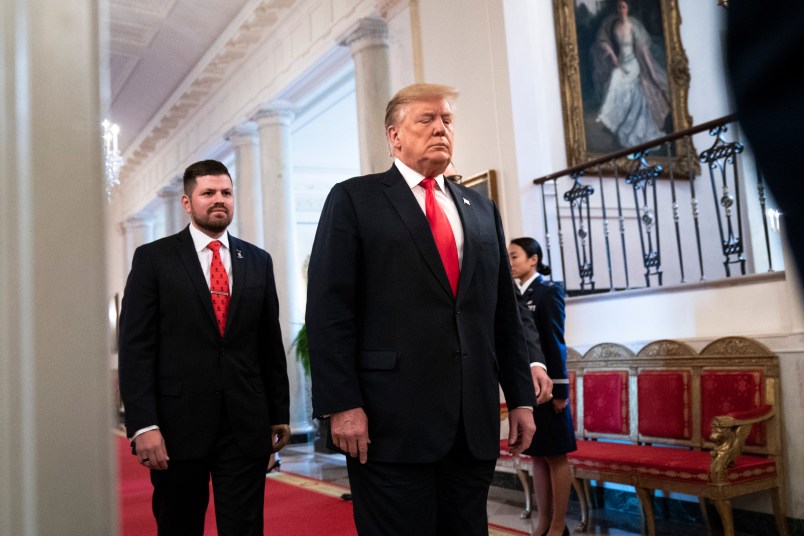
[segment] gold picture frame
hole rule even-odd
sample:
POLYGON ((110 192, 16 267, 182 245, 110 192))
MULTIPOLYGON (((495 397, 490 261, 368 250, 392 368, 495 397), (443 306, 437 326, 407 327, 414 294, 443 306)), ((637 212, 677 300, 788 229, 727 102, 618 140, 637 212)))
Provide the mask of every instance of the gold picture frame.
MULTIPOLYGON (((553 0, 567 159, 570 167, 692 127, 692 119, 688 111, 688 96, 690 80, 689 63, 680 38, 680 15, 677 0, 629 0, 625 2, 627 15, 633 29, 633 49, 642 51, 639 60, 626 54, 621 56, 614 52, 624 40, 613 29, 622 16, 620 0, 606 0, 595 2, 587 0, 553 0), (643 74, 648 72, 655 88, 646 101, 657 105, 648 107, 651 118, 664 117, 664 122, 654 119, 654 127, 626 130, 617 127, 611 116, 617 113, 602 113, 605 105, 607 110, 617 110, 615 98, 608 98, 611 88, 634 82, 642 83, 643 74), (610 47, 612 54, 606 55, 609 36, 619 41, 610 47), (620 74, 615 85, 613 73, 619 68, 620 74), (657 136, 645 136, 652 130, 659 131, 657 136), (606 60, 611 74, 606 77, 606 60), (641 143, 623 143, 635 139, 641 143), (638 46, 646 42, 651 46, 638 46), (614 67, 616 57, 619 65, 614 67)), ((677 172, 689 172, 689 152, 694 150, 688 137, 674 142, 669 154, 677 172)), ((667 154, 653 154, 660 164, 668 159, 667 154)), ((613 163, 603 167, 603 172, 609 174, 613 172, 613 163)))
POLYGON ((496 178, 495 171, 490 169, 468 177, 461 177, 457 182, 462 185, 474 190, 497 203, 496 178))

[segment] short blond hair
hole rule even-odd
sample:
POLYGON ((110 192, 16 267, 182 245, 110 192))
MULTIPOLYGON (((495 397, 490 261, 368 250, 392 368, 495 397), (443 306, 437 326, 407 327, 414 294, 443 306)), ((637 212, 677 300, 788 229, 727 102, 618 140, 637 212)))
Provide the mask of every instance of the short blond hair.
POLYGON ((433 98, 442 98, 451 103, 459 96, 459 92, 453 87, 445 85, 421 83, 415 83, 399 90, 389 102, 386 108, 385 123, 386 130, 388 127, 398 124, 400 108, 410 103, 433 98))

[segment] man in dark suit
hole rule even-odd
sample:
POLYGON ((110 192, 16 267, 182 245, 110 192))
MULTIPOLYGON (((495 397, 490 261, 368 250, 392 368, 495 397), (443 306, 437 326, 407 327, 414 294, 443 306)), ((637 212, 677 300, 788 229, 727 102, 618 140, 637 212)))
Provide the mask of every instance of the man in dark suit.
POLYGON ((119 377, 128 435, 132 440, 132 450, 150 471, 154 488, 153 509, 160 535, 203 535, 210 475, 213 483, 218 532, 222 536, 262 535, 265 470, 270 451, 279 451, 289 440, 289 391, 286 361, 278 318, 278 303, 270 254, 227 233, 233 214, 232 180, 225 165, 208 159, 189 166, 185 171, 183 205, 192 223, 180 233, 137 248, 124 293, 120 322, 119 377))
POLYGON ((499 214, 493 203, 478 193, 443 179, 453 148, 452 102, 458 93, 451 87, 418 83, 399 91, 386 108, 387 137, 396 160, 387 172, 354 178, 333 187, 321 215, 310 261, 306 319, 311 357, 314 415, 331 417, 331 441, 347 455, 357 532, 370 535, 487 535, 486 499, 499 451, 499 385, 503 389, 510 412, 510 450, 516 453, 529 445, 534 429, 532 414, 535 392, 499 214))

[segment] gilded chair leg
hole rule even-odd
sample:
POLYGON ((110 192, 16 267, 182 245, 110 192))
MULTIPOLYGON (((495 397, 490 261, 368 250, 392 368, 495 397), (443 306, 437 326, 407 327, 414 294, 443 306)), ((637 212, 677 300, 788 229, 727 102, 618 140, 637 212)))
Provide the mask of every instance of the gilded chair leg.
POLYGON ((636 487, 635 490, 642 506, 643 518, 644 524, 647 529, 648 536, 655 536, 656 532, 654 514, 652 500, 652 490, 647 490, 646 488, 636 487))
POLYGON ((778 532, 780 536, 788 536, 788 532, 785 509, 781 489, 778 487, 771 491, 772 504, 778 532))
POLYGON ((574 477, 572 483, 573 487, 578 495, 580 507, 580 522, 574 532, 578 533, 586 532, 590 525, 590 508, 589 499, 590 495, 588 492, 587 481, 574 477))
POLYGON ((713 502, 720 516, 723 527, 724 536, 734 536, 735 532, 733 521, 732 509, 730 500, 714 500, 713 502))
POLYGON ((527 472, 522 469, 517 469, 517 475, 523 488, 525 503, 525 509, 520 515, 520 519, 530 519, 532 512, 532 492, 527 472))

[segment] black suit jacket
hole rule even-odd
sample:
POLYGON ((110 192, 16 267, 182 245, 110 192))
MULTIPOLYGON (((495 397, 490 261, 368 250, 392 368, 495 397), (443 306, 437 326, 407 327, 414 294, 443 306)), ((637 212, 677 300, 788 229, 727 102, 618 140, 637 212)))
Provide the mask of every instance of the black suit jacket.
POLYGON ((368 415, 371 460, 402 463, 435 461, 446 455, 454 441, 459 420, 462 416, 469 446, 475 458, 492 459, 499 455, 499 386, 503 388, 509 407, 532 406, 535 398, 526 348, 499 215, 493 203, 474 191, 447 181, 446 186, 458 207, 464 231, 463 257, 457 299, 453 295, 426 217, 395 165, 388 172, 350 179, 333 187, 321 215, 310 261, 306 320, 311 354, 314 415, 320 416, 362 406, 368 415))
POLYGON ((278 305, 271 256, 263 250, 229 235, 233 284, 225 334, 221 336, 216 325, 210 295, 189 229, 140 247, 135 252, 122 303, 120 322, 119 366, 120 388, 125 410, 126 428, 129 436, 148 425, 160 425, 170 459, 193 459, 205 456, 214 440, 223 407, 226 411, 236 439, 246 455, 256 457, 271 452, 271 425, 289 423, 289 391, 286 360, 278 318, 278 305))
MULTIPOLYGON (((540 276, 528 286, 522 294, 525 304, 531 312, 534 323, 538 332, 539 343, 546 361, 548 375, 554 380, 564 380, 568 379, 566 367, 566 346, 564 336, 565 306, 562 287, 558 284, 553 282, 547 282, 540 276)), ((557 399, 569 399, 569 385, 565 383, 555 383, 553 389, 553 396, 557 399)))

